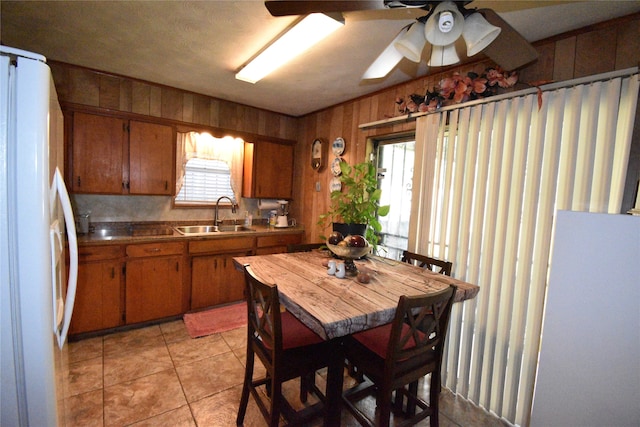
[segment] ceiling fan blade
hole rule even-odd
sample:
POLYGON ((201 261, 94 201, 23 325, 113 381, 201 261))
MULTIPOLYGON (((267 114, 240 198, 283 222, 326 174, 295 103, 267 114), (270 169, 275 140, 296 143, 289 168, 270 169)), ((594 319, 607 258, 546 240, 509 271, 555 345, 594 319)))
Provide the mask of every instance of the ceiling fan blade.
POLYGON ((494 11, 490 9, 480 9, 477 11, 483 14, 488 22, 502 29, 499 36, 488 46, 482 52, 497 64, 505 70, 512 71, 534 61, 538 58, 538 52, 530 43, 494 11))
POLYGON ((407 31, 411 25, 407 25, 402 29, 394 39, 380 55, 376 59, 363 74, 362 79, 374 79, 383 78, 402 60, 403 56, 394 46, 395 42, 399 40, 407 31))
POLYGON ((473 8, 490 9, 502 13, 516 11, 541 7, 545 7, 569 3, 574 3, 581 0, 516 0, 518 1, 510 0, 473 0, 470 6, 473 8))
POLYGON ((266 0, 265 5, 272 16, 305 15, 311 13, 326 13, 345 12, 365 10, 385 9, 383 0, 320 1, 308 0, 266 0))

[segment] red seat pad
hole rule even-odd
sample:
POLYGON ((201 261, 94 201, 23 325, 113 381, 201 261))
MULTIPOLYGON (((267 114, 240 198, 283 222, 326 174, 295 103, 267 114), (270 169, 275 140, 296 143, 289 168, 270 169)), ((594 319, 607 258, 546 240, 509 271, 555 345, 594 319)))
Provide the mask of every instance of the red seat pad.
MULTIPOLYGON (((389 341, 391 333, 392 323, 381 326, 353 334, 352 337, 382 358, 386 360, 389 341)), ((412 337, 404 344, 403 349, 408 349, 416 345, 415 339, 412 337)), ((402 336, 409 333, 410 329, 409 325, 403 324, 402 336)), ((421 339, 424 334, 418 331, 420 335, 421 339)))
POLYGON ((305 325, 289 312, 283 312, 281 315, 282 337, 283 343, 283 350, 320 343, 324 341, 323 338, 318 335, 305 325))

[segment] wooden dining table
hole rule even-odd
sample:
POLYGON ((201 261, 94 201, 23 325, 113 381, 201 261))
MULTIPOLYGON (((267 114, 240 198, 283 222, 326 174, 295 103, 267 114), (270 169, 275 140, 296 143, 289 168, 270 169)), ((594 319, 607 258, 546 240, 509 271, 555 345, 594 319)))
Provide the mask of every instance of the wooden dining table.
MULTIPOLYGON (((263 282, 277 285, 281 302, 285 308, 320 336, 328 340, 338 340, 342 337, 392 322, 400 295, 421 295, 439 291, 454 283, 457 287, 455 302, 474 298, 479 292, 478 286, 399 261, 376 256, 368 256, 364 259, 354 261, 358 271, 369 275, 369 283, 361 283, 355 275, 341 278, 328 274, 327 263, 332 258, 330 252, 325 250, 315 250, 310 252, 302 252, 236 257, 234 261, 238 269, 243 269, 246 264, 250 265, 255 275, 263 282)), ((327 398, 328 414, 325 418, 325 425, 336 426, 340 424, 340 406, 343 373, 341 364, 328 368, 327 385, 327 398)))

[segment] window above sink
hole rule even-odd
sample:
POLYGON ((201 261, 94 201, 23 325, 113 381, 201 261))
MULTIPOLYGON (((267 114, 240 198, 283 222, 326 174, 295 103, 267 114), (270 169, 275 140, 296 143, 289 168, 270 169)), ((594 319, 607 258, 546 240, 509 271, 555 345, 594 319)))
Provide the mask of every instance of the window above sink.
POLYGON ((244 153, 244 143, 242 139, 228 136, 221 138, 214 137, 209 132, 177 132, 176 165, 176 196, 174 200, 174 207, 192 207, 213 206, 220 197, 227 196, 237 203, 240 199, 242 184, 244 153))

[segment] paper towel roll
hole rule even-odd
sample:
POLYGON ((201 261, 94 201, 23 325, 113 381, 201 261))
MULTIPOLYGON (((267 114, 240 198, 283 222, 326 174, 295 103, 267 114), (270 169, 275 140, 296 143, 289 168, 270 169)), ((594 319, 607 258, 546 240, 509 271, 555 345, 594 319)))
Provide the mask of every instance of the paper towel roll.
POLYGON ((259 199, 258 202, 258 209, 263 210, 277 210, 280 206, 280 205, 277 200, 273 200, 265 199, 267 200, 259 199))

